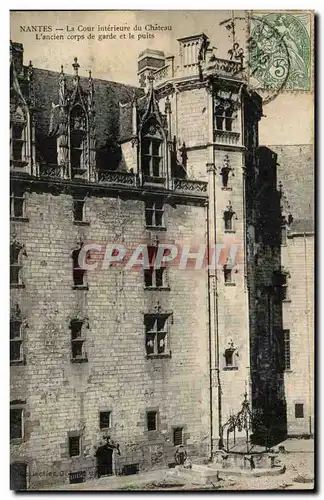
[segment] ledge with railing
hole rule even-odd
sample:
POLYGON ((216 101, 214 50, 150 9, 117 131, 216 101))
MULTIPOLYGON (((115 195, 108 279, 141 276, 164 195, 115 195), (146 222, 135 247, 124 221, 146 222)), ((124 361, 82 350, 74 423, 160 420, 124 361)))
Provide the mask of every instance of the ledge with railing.
POLYGON ((174 191, 186 193, 202 194, 207 194, 207 187, 208 183, 203 181, 193 180, 187 179, 173 178, 172 181, 172 188, 174 191))
MULTIPOLYGON (((123 186, 127 188, 161 189, 169 191, 174 191, 180 194, 188 194, 207 196, 207 182, 185 178, 172 178, 168 180, 164 177, 158 177, 144 176, 141 178, 133 172, 121 171, 117 171, 101 169, 97 171, 95 181, 103 186, 123 186)), ((39 166, 38 174, 40 178, 50 178, 54 180, 59 179, 66 181, 70 180, 65 175, 64 167, 53 164, 44 164, 39 166)), ((71 180, 76 179, 75 175, 71 180)))
POLYGON ((97 176, 98 182, 104 184, 108 184, 110 185, 115 184, 135 186, 137 185, 137 180, 135 174, 130 172, 112 171, 106 170, 99 170, 97 176))

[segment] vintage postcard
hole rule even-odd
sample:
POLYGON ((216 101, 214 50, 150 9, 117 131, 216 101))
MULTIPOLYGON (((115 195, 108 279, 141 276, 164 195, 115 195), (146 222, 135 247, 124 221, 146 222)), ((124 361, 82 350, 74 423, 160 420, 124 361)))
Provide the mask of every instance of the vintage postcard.
POLYGON ((10 487, 14 490, 285 490, 314 489, 314 13, 310 11, 10 11, 10 487))

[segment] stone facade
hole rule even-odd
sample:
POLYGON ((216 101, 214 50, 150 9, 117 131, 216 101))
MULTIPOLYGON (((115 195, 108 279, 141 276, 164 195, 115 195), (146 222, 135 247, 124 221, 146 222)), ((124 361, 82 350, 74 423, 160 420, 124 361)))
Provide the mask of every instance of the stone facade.
MULTIPOLYGON (((260 97, 248 90, 239 61, 218 60, 208 46, 208 39, 204 34, 179 40, 180 60, 178 67, 158 50, 140 54, 139 78, 142 89, 78 76, 79 61, 73 61, 73 76, 23 66, 23 47, 12 43, 11 86, 11 401, 12 418, 11 461, 21 477, 27 472, 29 489, 49 484, 83 480, 100 473, 124 474, 172 464, 177 447, 183 443, 192 459, 211 457, 221 444, 228 417, 240 410, 244 392, 263 416, 269 410, 261 386, 271 394, 271 411, 285 408, 282 360, 282 301, 274 275, 281 272, 280 249, 280 193, 277 189, 273 154, 259 148, 257 130, 263 107, 260 97), (141 243, 155 248, 164 243, 194 250, 203 244, 208 249, 219 243, 224 246, 217 268, 167 265, 160 283, 148 280, 143 269, 129 270, 122 264, 102 266, 106 244, 123 245, 131 252, 141 243), (90 242, 101 246, 101 252, 90 252, 90 262, 98 264, 95 270, 80 271, 74 258, 90 242), (264 199, 274 200, 275 210, 264 220, 264 199), (231 261, 229 253, 234 244, 238 249, 231 261), (157 204, 164 216, 158 223, 157 204)), ((239 431, 236 439, 244 440, 245 430, 239 431)))

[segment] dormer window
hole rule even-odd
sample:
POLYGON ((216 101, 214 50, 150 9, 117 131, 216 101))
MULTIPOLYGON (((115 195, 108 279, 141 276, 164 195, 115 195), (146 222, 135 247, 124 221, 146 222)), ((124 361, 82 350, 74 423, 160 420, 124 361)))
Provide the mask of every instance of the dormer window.
POLYGON ((11 126, 11 160, 14 166, 24 166, 20 164, 26 161, 26 152, 27 134, 26 121, 25 116, 21 108, 19 106, 12 117, 11 126))
POLYGON ((141 149, 141 153, 142 173, 144 177, 148 177, 155 178, 163 177, 163 137, 157 125, 151 120, 144 129, 142 134, 141 149))
POLYGON ((72 178, 74 177, 83 176, 87 169, 86 166, 86 155, 87 133, 87 122, 86 115, 83 109, 80 105, 77 105, 72 108, 70 115, 70 158, 72 178))

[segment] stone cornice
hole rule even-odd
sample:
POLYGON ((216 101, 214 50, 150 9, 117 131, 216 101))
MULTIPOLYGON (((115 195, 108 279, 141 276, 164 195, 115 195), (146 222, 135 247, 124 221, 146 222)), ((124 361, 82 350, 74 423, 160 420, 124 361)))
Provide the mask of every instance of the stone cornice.
POLYGON ((52 192, 57 195, 62 193, 72 195, 76 193, 82 193, 85 195, 89 194, 100 197, 105 196, 121 196, 122 198, 139 199, 145 199, 146 197, 154 195, 163 197, 164 199, 174 203, 190 203, 204 206, 208 197, 206 188, 206 193, 202 192, 195 193, 191 192, 186 193, 160 187, 150 187, 130 185, 109 185, 96 182, 92 182, 80 180, 78 181, 67 179, 49 179, 11 172, 10 175, 10 181, 13 183, 20 183, 25 185, 26 189, 42 192, 52 192))

